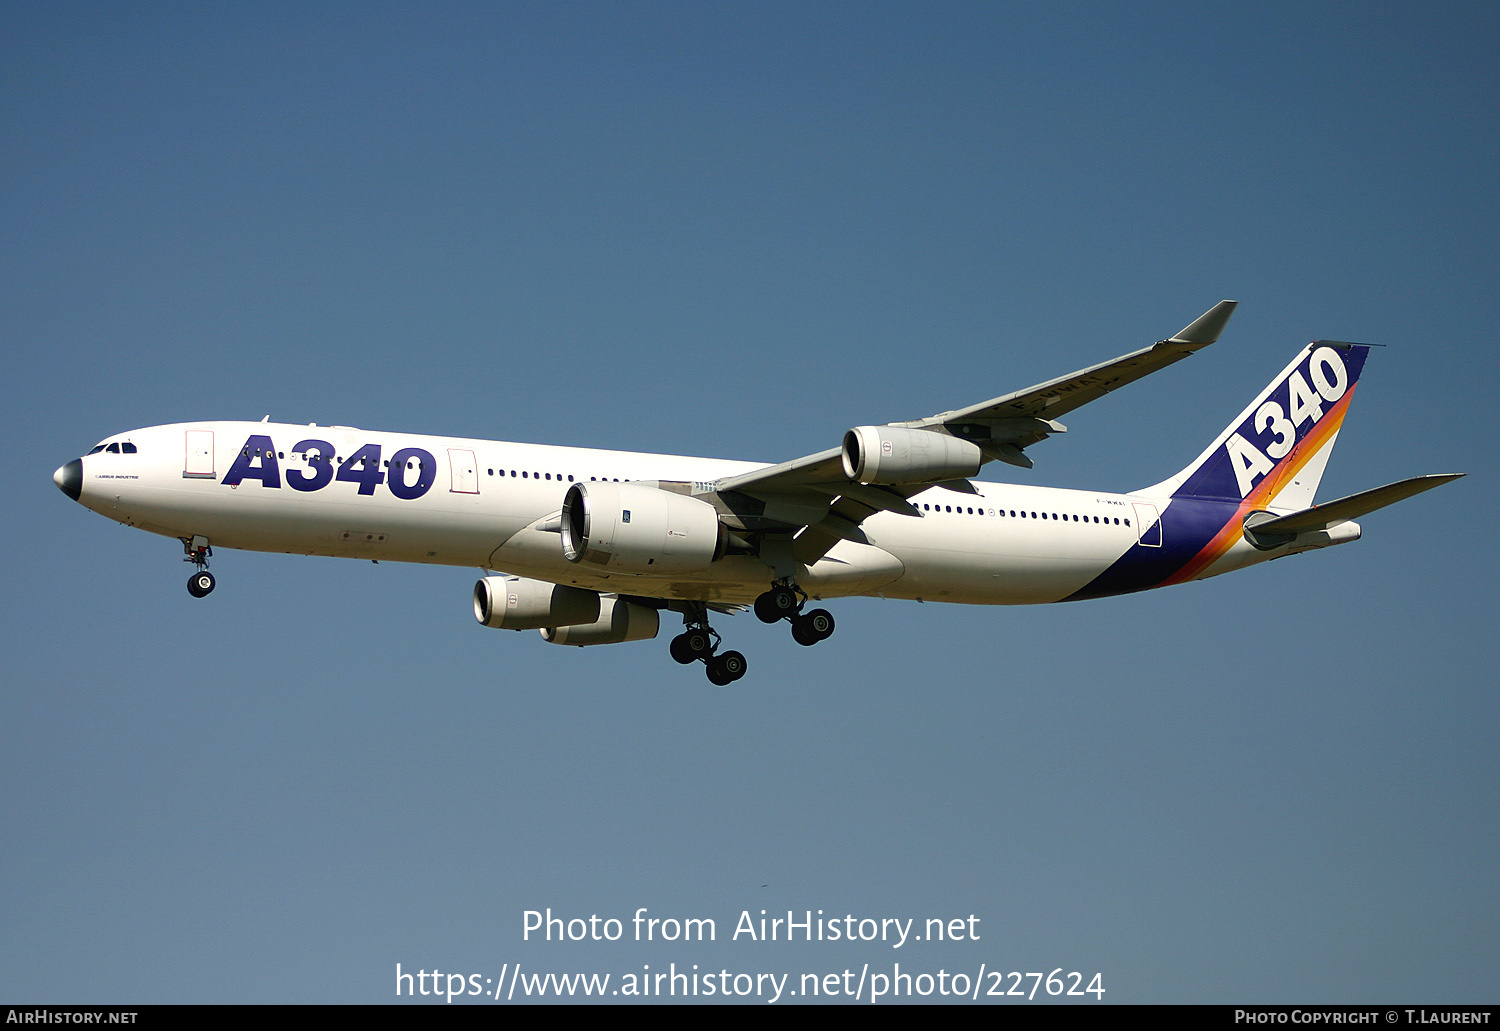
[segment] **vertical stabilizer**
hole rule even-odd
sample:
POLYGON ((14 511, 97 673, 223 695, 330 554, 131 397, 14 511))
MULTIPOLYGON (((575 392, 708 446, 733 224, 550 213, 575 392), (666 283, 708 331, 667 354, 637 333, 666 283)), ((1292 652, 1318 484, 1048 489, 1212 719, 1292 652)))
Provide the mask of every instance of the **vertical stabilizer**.
POLYGON ((1254 508, 1300 509, 1310 506, 1371 346, 1335 341, 1315 341, 1302 350, 1294 360, 1193 463, 1169 480, 1135 494, 1248 502, 1254 508))

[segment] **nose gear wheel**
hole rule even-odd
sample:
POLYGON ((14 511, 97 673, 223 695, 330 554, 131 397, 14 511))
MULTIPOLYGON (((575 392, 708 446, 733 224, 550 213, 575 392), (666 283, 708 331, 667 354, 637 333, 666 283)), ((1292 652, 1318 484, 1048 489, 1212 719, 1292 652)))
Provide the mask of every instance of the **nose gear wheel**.
POLYGON ((205 570, 201 570, 190 577, 187 587, 189 593, 196 598, 201 598, 211 593, 215 585, 215 579, 212 574, 205 570))
POLYGON ((206 538, 201 536, 182 539, 186 556, 183 561, 193 563, 197 570, 189 580, 187 586, 188 592, 195 598, 203 598, 213 591, 216 583, 214 576, 207 571, 208 559, 212 553, 206 538))

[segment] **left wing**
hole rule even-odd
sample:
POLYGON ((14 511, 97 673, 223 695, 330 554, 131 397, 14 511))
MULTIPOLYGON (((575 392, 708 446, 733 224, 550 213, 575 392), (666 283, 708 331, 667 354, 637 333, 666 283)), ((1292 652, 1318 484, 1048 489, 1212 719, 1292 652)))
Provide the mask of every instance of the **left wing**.
MULTIPOLYGON (((1224 300, 1172 337, 1139 351, 970 407, 896 425, 944 431, 964 436, 981 437, 976 430, 990 429, 990 438, 1012 443, 1017 451, 1063 429, 1049 420, 1077 409, 1111 391, 1166 367, 1215 342, 1237 306, 1237 301, 1224 300)), ((1010 457, 1001 454, 994 457, 1029 468, 1033 464, 1023 454, 1010 457)))
MULTIPOLYGON (((857 524, 877 509, 919 516, 907 499, 937 482, 973 492, 967 481, 985 461, 998 460, 1030 469, 1033 464, 1023 449, 1065 429, 1055 418, 1173 363, 1216 341, 1238 303, 1225 299, 1172 337, 1130 354, 975 405, 908 422, 857 428, 847 433, 844 446, 721 480, 698 491, 714 494, 743 529, 791 532, 807 526, 828 539, 824 551, 837 539, 863 540, 857 524)), ((802 535, 799 539, 799 559, 805 550, 802 535)))

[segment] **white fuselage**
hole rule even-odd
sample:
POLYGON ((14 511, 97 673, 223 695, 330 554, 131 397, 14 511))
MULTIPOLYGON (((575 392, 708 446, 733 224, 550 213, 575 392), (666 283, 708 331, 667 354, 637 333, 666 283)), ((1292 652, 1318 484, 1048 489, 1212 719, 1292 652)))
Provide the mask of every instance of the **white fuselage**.
MULTIPOLYGON (((764 591, 774 574, 757 556, 732 554, 688 575, 652 576, 603 570, 565 559, 555 521, 571 483, 596 481, 683 481, 707 484, 763 466, 723 460, 285 424, 218 422, 154 426, 109 438, 136 446, 134 453, 96 451, 83 458, 80 502, 104 516, 155 533, 180 538, 205 537, 213 547, 478 567, 612 593, 745 604, 764 591), (353 473, 352 455, 374 456, 380 472, 353 473), (329 444, 326 469, 317 464, 318 444, 329 444), (389 461, 404 456, 393 473, 389 461)), ((876 511, 859 525, 867 544, 843 538, 819 559, 799 568, 797 583, 814 598, 880 593, 888 597, 980 604, 1022 604, 1061 601, 1083 588, 1143 540, 1171 499, 973 481, 973 493, 935 485, 910 498, 921 517, 876 511)), ((1258 551, 1241 539, 1196 576, 1211 575, 1285 553, 1258 551)))

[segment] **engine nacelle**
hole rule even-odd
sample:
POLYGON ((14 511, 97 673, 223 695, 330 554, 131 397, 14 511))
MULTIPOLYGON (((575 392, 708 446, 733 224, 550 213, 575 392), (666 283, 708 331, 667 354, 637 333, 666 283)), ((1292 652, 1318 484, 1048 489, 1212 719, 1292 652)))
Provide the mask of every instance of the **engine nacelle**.
POLYGON ((659 615, 656 609, 628 602, 609 596, 601 597, 598 620, 585 624, 542 629, 541 633, 544 639, 553 644, 581 646, 618 643, 655 638, 659 629, 659 615))
POLYGON ((844 471, 849 478, 863 484, 891 485, 966 478, 977 473, 984 457, 979 447, 972 442, 934 431, 887 426, 860 426, 847 431, 843 441, 842 460, 844 471))
POLYGON ((585 562, 623 572, 665 574, 702 570, 723 555, 727 537, 715 507, 696 498, 639 484, 596 481, 575 483, 567 492, 562 510, 561 538, 564 556, 573 563, 585 562))
POLYGON ((516 630, 526 630, 594 623, 600 618, 601 600, 598 592, 521 577, 490 576, 479 580, 474 588, 474 612, 476 618, 483 626, 516 630))

